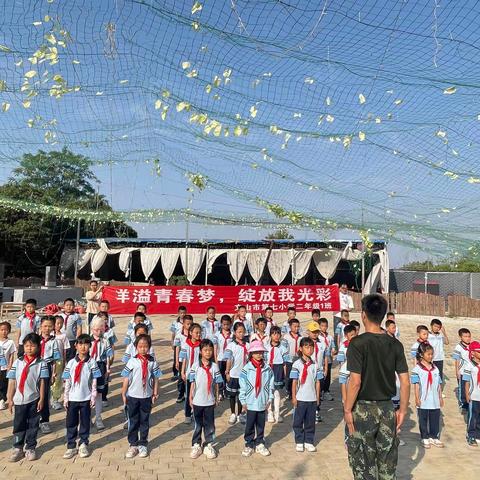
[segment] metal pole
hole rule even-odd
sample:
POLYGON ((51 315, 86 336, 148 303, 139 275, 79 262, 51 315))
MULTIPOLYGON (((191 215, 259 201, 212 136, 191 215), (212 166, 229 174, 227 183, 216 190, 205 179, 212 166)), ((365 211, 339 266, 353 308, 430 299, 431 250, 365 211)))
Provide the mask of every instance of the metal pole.
POLYGON ((74 284, 76 287, 77 281, 78 269, 79 259, 80 239, 80 224, 81 222, 80 217, 77 221, 76 243, 75 263, 74 264, 74 284))
POLYGON ((205 280, 204 284, 207 285, 208 283, 208 272, 209 254, 209 246, 207 241, 206 248, 206 258, 205 275, 205 280))
POLYGON ((295 281, 295 280, 294 276, 296 272, 295 267, 295 252, 293 246, 292 247, 292 257, 291 270, 292 274, 291 285, 294 285, 295 281))
POLYGON ((424 292, 426 295, 427 291, 428 276, 428 272, 425 272, 424 277, 424 292))
POLYGON ((131 285, 132 274, 133 256, 131 252, 129 260, 129 285, 131 285))
POLYGON ((362 242, 362 247, 363 245, 362 252, 361 271, 361 280, 362 292, 362 296, 364 295, 365 279, 365 250, 364 252, 365 247, 365 243, 362 242))

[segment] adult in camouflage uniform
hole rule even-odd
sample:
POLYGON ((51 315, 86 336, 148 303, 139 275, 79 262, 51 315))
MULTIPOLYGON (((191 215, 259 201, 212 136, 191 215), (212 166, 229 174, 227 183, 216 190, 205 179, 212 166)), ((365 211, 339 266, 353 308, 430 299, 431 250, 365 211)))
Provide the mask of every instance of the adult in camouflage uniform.
POLYGON ((396 478, 399 440, 397 434, 404 420, 407 411, 410 388, 407 363, 405 357, 403 347, 397 339, 385 334, 380 325, 387 310, 387 303, 381 295, 374 294, 365 296, 362 300, 362 319, 366 332, 351 340, 347 352, 347 367, 350 372, 344 409, 344 416, 348 434, 347 443, 349 461, 355 480, 391 480, 396 478), (396 393, 396 372, 400 380, 400 408, 396 412, 391 399, 396 393))

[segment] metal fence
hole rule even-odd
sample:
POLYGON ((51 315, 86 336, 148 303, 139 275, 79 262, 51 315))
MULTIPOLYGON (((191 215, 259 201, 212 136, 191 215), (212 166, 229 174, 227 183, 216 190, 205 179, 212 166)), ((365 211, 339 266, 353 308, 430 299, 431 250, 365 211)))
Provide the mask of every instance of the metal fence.
POLYGON ((424 272, 397 270, 390 270, 390 291, 399 293, 402 292, 414 291, 447 297, 450 295, 463 295, 475 299, 480 299, 480 273, 454 272, 424 272))

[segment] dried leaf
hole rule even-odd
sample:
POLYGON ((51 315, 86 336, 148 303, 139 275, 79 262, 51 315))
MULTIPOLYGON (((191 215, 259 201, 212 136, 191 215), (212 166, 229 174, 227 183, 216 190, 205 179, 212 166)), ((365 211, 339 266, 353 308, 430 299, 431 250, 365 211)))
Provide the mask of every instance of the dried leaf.
POLYGON ((80 64, 80 61, 76 60, 72 60, 72 64, 77 64, 75 65, 80 64))
POLYGON ((332 123, 334 120, 334 116, 329 114, 325 117, 325 118, 327 122, 332 123))
POLYGON ((228 68, 229 69, 225 69, 223 73, 223 77, 225 78, 229 78, 230 77, 232 73, 232 69, 228 68))
POLYGON ((28 100, 24 100, 22 103, 23 107, 25 108, 29 108, 31 106, 31 102, 28 100))
POLYGON ((327 106, 330 106, 332 102, 331 103, 331 98, 328 96, 327 95, 325 102, 327 106))
POLYGON ((4 102, 2 104, 2 110, 3 112, 7 112, 10 108, 10 103, 4 102))
POLYGON ((358 95, 359 101, 360 104, 364 104, 366 101, 366 100, 365 96, 361 93, 358 95))
POLYGON ((456 88, 457 87, 454 86, 446 88, 443 92, 445 95, 450 95, 455 93, 456 92, 456 88))
POLYGON ((253 118, 255 118, 257 114, 257 110, 255 106, 254 105, 250 107, 250 116, 253 118))
POLYGON ((183 61, 181 65, 182 65, 182 69, 185 69, 183 70, 190 68, 191 64, 189 61, 183 61))
POLYGON ((162 101, 159 99, 156 100, 154 105, 156 110, 160 109, 162 106, 162 101))
POLYGON ((126 84, 130 81, 127 79, 122 79, 124 80, 120 80, 119 83, 122 84, 126 84))
POLYGON ((315 82, 314 78, 310 77, 306 77, 304 80, 304 83, 309 84, 313 84, 315 82))
POLYGON ((399 105, 403 103, 403 100, 401 99, 396 99, 394 102, 395 105, 399 105))
POLYGON ((33 70, 31 70, 27 72, 26 71, 25 76, 27 78, 32 78, 37 75, 37 71, 33 70))
POLYGON ((201 3, 197 1, 196 1, 192 7, 191 14, 192 12, 192 15, 202 10, 203 7, 201 3))
POLYGON ((234 132, 234 136, 241 136, 242 134, 242 127, 238 125, 234 128, 233 134, 234 132))
POLYGON ((37 26, 43 25, 42 24, 42 22, 40 21, 36 21, 32 23, 32 25, 37 26))
POLYGON ((360 141, 363 142, 365 140, 366 136, 365 132, 359 131, 358 136, 360 141))
POLYGON ((12 52, 12 50, 8 47, 0 44, 0 51, 2 51, 8 53, 12 52))

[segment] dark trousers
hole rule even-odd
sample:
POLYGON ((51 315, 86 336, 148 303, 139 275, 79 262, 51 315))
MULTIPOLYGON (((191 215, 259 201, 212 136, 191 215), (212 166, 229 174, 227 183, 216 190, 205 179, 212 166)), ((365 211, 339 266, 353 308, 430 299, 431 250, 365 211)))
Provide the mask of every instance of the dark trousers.
MULTIPOLYGON (((42 423, 46 423, 50 421, 50 397, 51 395, 50 390, 51 380, 51 376, 47 377, 49 378, 44 378, 45 398, 42 409, 40 412, 41 417, 40 422, 42 423)), ((51 365, 49 365, 50 376, 52 368, 51 365)))
POLYGON ((467 431, 468 437, 473 438, 480 440, 480 401, 471 400, 469 407, 468 425, 468 429, 467 431))
POLYGON ((292 379, 290 379, 290 374, 292 367, 293 363, 291 362, 285 362, 286 370, 286 389, 289 396, 290 398, 292 394, 292 379))
POLYGON ((444 361, 433 361, 433 364, 438 368, 441 380, 444 381, 444 372, 443 374, 444 361))
POLYGON ((79 402, 73 401, 69 401, 66 417, 67 441, 67 448, 70 449, 76 448, 77 444, 77 436, 80 438, 79 445, 83 444, 88 445, 89 441, 91 414, 90 400, 86 401, 79 402))
POLYGON ((334 323, 333 334, 334 338, 334 342, 336 347, 337 353, 338 351, 339 345, 336 345, 336 331, 337 327, 341 320, 341 316, 334 316, 333 319, 334 323))
POLYGON ((130 446, 147 446, 148 442, 149 427, 150 415, 152 407, 152 400, 150 397, 146 398, 141 398, 127 397, 128 425, 128 441, 130 446))
POLYGON ((295 441, 296 444, 314 444, 315 428, 315 418, 317 406, 317 402, 297 401, 297 405, 295 408, 293 415, 293 426, 295 441))
POLYGON ((218 364, 219 370, 223 380, 223 383, 220 387, 221 394, 225 397, 226 395, 226 386, 227 382, 226 377, 226 361, 218 361, 218 364))
POLYGON ((174 347, 173 352, 173 361, 172 368, 173 376, 175 376, 175 377, 179 375, 179 371, 176 368, 176 347, 174 347))
POLYGON ((247 414, 246 421, 244 438, 245 440, 245 444, 247 447, 254 448, 258 445, 265 443, 264 437, 264 433, 266 418, 266 414, 265 410, 261 411, 247 410, 247 414))
POLYGON ((102 394, 102 401, 107 401, 107 397, 109 390, 109 376, 106 376, 105 379, 105 383, 101 392, 102 394))
POLYGON ((76 353, 75 345, 75 341, 69 341, 70 346, 66 351, 66 363, 75 357, 76 353))
POLYGON ((373 401, 357 400, 353 410, 353 417, 355 432, 346 439, 349 462, 355 480, 390 480, 396 478, 396 470, 398 459, 398 446, 399 440, 396 434, 396 419, 394 407, 391 400, 381 401, 373 401))
POLYGON ((418 416, 421 439, 439 439, 440 423, 440 419, 441 409, 425 409, 417 408, 418 416))
POLYGON ((192 410, 189 399, 191 387, 191 383, 188 379, 185 383, 185 402, 184 407, 185 417, 191 417, 192 415, 192 410))
POLYGON ((7 400, 8 380, 6 374, 7 376, 7 370, 0 370, 0 400, 4 400, 5 401, 7 400))
POLYGON ((24 349, 23 345, 18 345, 17 354, 17 358, 23 357, 24 355, 24 349))
POLYGON ((327 372, 327 373, 323 380, 322 378, 321 386, 322 384, 322 389, 321 389, 323 393, 329 392, 329 390, 331 383, 331 377, 332 363, 328 363, 327 372))
POLYGON ((24 445, 29 450, 35 449, 37 444, 37 437, 40 419, 40 414, 37 410, 38 400, 24 405, 15 405, 14 412, 13 429, 14 441, 13 446, 16 448, 23 449, 24 445))
POLYGON ((202 430, 204 435, 205 440, 205 444, 213 443, 215 431, 214 418, 214 405, 208 406, 197 406, 193 405, 193 412, 195 424, 195 429, 192 438, 192 446, 196 444, 202 445, 202 430))
MULTIPOLYGON (((180 398, 184 396, 185 394, 185 383, 182 378, 180 374, 179 374, 177 382, 178 397, 180 398)), ((181 372, 183 362, 179 362, 179 372, 181 372)), ((186 372, 187 376, 189 372, 186 372)))
POLYGON ((469 407, 468 403, 466 399, 466 381, 462 379, 461 378, 458 382, 458 400, 459 406, 463 409, 467 410, 469 407))

